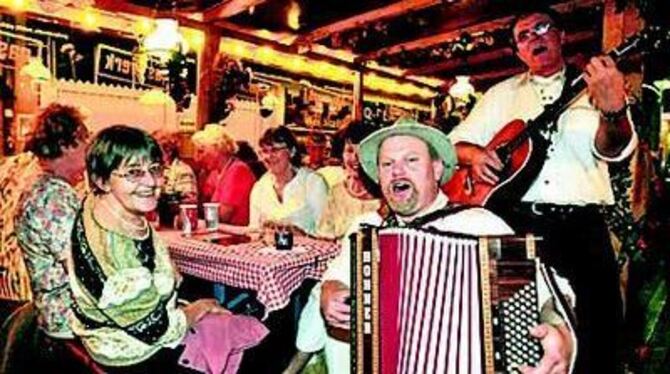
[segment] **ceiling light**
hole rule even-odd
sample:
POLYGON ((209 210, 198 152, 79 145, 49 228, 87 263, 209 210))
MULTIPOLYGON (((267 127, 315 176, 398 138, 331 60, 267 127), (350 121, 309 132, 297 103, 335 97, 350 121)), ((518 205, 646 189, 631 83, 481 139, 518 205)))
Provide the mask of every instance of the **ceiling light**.
POLYGON ((286 16, 286 20, 287 26, 293 30, 297 31, 300 27, 300 20, 301 10, 297 2, 291 2, 286 16))
POLYGON ((475 95, 475 90, 469 80, 469 76, 464 76, 456 76, 456 81, 449 89, 449 95, 455 98, 467 99, 469 95, 475 95))
POLYGON ((27 9, 29 4, 29 0, 11 0, 9 3, 10 8, 15 11, 23 11, 27 9))
POLYGON ((88 31, 98 31, 99 29, 98 24, 99 26, 99 21, 98 16, 94 9, 90 7, 86 7, 83 11, 81 17, 81 21, 80 21, 82 28, 88 31))
POLYGON ((142 45, 145 51, 149 54, 158 57, 161 61, 166 62, 168 61, 174 52, 180 51, 185 52, 188 48, 187 44, 178 29, 178 22, 173 19, 157 19, 155 29, 143 39, 142 45))

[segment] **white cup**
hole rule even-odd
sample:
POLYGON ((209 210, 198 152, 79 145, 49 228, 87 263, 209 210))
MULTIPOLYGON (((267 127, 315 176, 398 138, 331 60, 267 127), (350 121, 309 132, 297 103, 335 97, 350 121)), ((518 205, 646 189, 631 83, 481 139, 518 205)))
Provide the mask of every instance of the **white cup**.
POLYGON ((220 204, 215 202, 203 203, 204 211, 205 225, 206 229, 210 230, 214 230, 218 229, 219 223, 219 208, 220 204))

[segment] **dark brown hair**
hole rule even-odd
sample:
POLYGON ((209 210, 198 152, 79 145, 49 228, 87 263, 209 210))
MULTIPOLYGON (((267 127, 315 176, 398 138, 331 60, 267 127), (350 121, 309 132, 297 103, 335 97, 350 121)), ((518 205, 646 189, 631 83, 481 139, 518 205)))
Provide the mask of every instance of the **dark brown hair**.
POLYGON ((302 162, 302 150, 291 130, 285 126, 278 126, 280 127, 270 128, 265 131, 259 141, 259 146, 272 146, 276 144, 281 144, 287 147, 291 155, 291 164, 295 166, 300 166, 302 162))
POLYGON ((88 139, 89 132, 84 123, 83 117, 77 109, 71 106, 53 103, 43 110, 36 119, 34 126, 33 132, 26 145, 26 149, 34 154, 41 159, 56 159, 62 156, 64 148, 72 148, 77 146, 88 139))

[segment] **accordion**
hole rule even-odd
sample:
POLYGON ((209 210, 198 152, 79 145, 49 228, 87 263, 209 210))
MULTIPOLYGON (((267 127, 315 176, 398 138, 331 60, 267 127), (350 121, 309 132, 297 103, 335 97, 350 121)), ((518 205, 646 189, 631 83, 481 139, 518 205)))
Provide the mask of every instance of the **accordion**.
POLYGON ((366 227, 351 237, 352 253, 352 326, 349 338, 352 345, 352 373, 514 373, 522 365, 536 365, 543 354, 538 340, 530 336, 529 329, 539 323, 539 309, 536 275, 539 268, 535 255, 536 240, 531 237, 492 237, 480 238, 404 228, 378 228, 366 227))

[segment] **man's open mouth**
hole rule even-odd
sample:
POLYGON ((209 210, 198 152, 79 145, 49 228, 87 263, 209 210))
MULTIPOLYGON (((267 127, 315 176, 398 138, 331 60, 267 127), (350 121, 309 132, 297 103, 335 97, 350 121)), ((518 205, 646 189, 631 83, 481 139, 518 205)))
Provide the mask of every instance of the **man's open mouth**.
POLYGON ((391 183, 391 191, 395 194, 400 194, 404 193, 412 188, 412 186, 410 182, 403 180, 399 181, 396 181, 391 183))
POLYGON ((546 46, 537 46, 539 47, 535 47, 532 51, 533 56, 536 56, 545 52, 549 50, 548 49, 546 46))

